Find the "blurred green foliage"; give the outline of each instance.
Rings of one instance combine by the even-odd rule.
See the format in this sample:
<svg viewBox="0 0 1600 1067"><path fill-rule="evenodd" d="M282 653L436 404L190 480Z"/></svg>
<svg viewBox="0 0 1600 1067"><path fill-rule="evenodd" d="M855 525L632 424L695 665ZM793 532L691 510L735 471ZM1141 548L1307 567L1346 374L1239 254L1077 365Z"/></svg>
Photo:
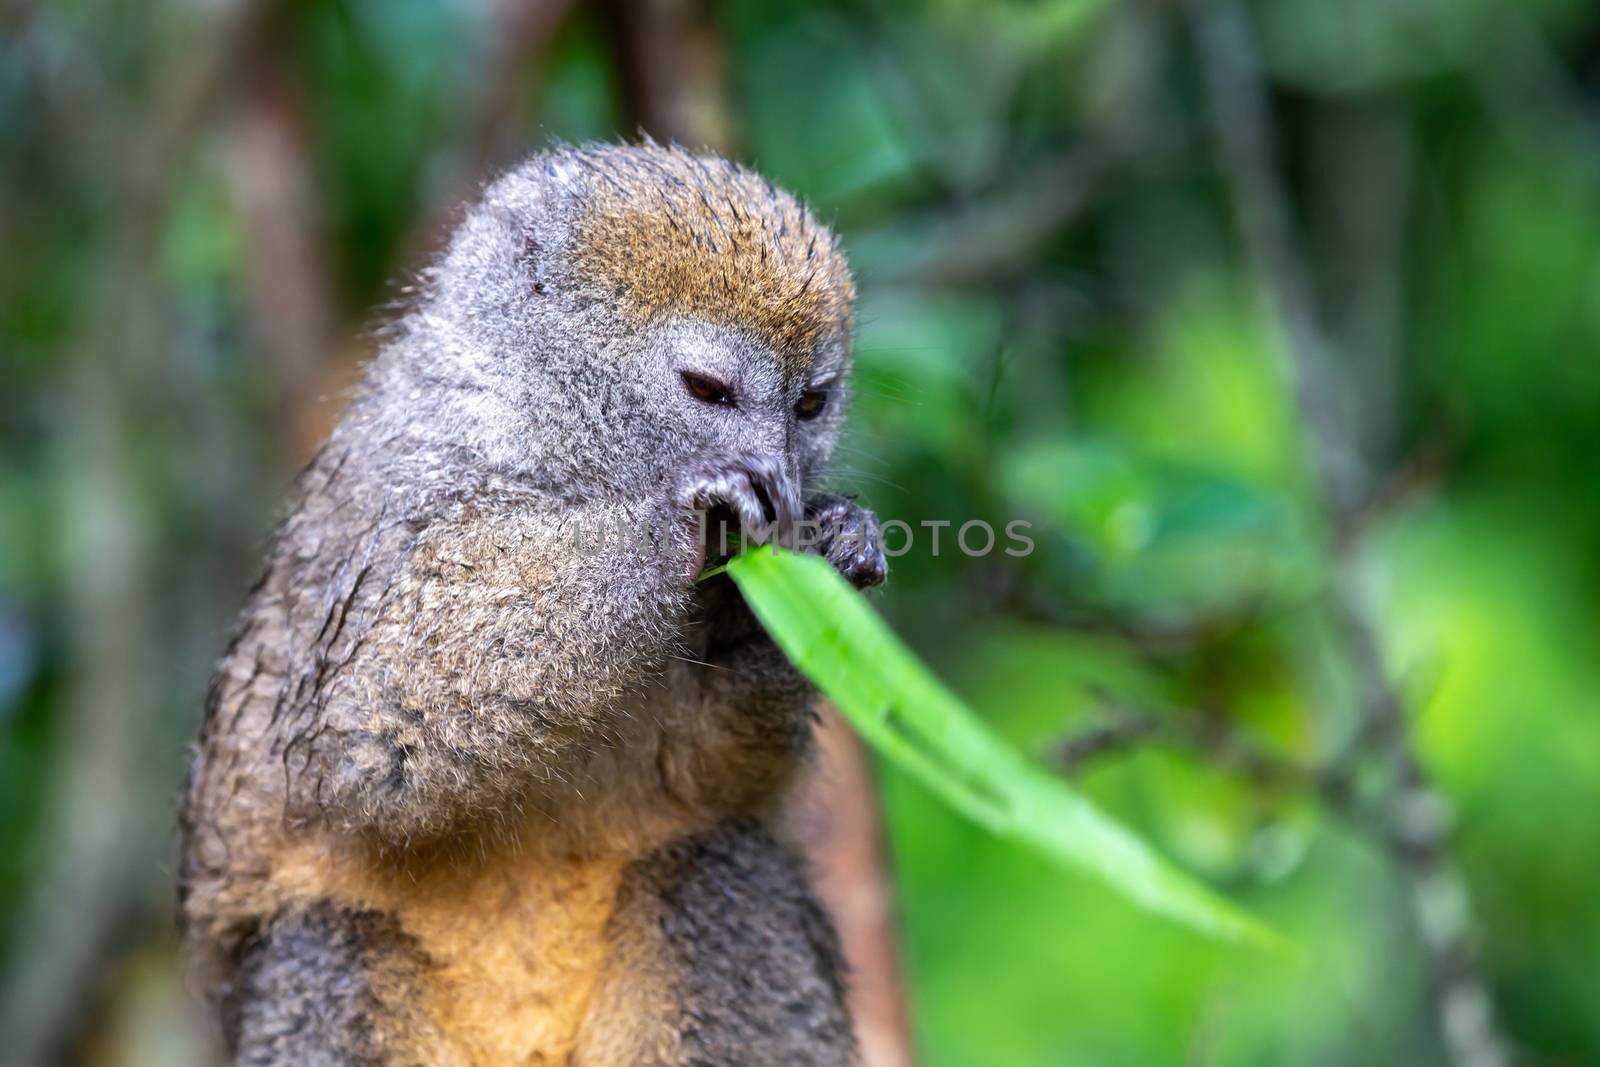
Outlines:
<svg viewBox="0 0 1600 1067"><path fill-rule="evenodd" d="M1600 149L1600 13L1576 0L1260 1L1249 9L1272 93L1296 233L1338 358L1330 402L1352 430L1376 500L1346 537L1324 515L1277 325L1266 316L1239 243L1181 4L739 0L715 8L738 153L835 222L858 269L861 298L854 428L836 475L888 518L1034 522L1032 555L913 551L896 560L881 609L1006 740L1043 758L1120 707L1222 724L1278 758L1312 768L1342 759L1358 730L1358 689L1321 595L1343 573L1373 614L1428 770L1448 802L1486 975L1505 1029L1530 1064L1600 1063L1600 635ZM498 39L494 5L433 0L296 0L232 57L185 141L163 141L166 91L212 45L206 5L64 1L8 8L0 41L0 346L0 916L32 916L72 819L116 827L131 851L115 869L112 957L166 936L172 804L206 680L302 446L284 427L284 380L255 294L273 270L245 206L237 129L261 80L282 91L308 182L302 217L281 219L314 243L331 307L330 366L367 351L376 307L400 299L473 159L474 114ZM1098 802L1307 947L1305 968L1227 950L1157 921L957 817L900 774L882 775L917 1034L927 1064L1318 1064L1443 1062L1418 935L1391 855L1315 796L1220 769L1190 746L1151 743L1086 761L1075 778ZM552 139L613 138L631 131L603 9L578 6L512 80L510 157ZM75 757L103 736L117 794L73 810ZM133 1013L110 967L91 998L116 1029Z"/></svg>

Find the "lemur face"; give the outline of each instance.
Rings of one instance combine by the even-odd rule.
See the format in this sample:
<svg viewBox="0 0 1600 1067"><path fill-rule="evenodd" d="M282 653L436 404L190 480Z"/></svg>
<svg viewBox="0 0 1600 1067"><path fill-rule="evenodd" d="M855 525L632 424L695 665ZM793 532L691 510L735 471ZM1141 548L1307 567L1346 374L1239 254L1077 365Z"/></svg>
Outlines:
<svg viewBox="0 0 1600 1067"><path fill-rule="evenodd" d="M644 361L658 409L679 428L693 449L703 455L753 454L775 460L802 486L816 478L830 455L841 426L847 396L848 350L843 343L824 346L805 364L780 360L762 339L747 332L678 316L654 331Z"/></svg>
<svg viewBox="0 0 1600 1067"><path fill-rule="evenodd" d="M779 466L801 486L820 475L840 431L847 384L854 292L847 266L832 237L797 201L754 174L725 162L648 144L641 147L559 151L536 158L498 181L467 216L438 272L437 312L461 324L462 349L450 355L472 400L453 412L476 450L496 464L535 475L542 467L564 485L589 484L598 492L638 493L711 455L756 455Z"/></svg>

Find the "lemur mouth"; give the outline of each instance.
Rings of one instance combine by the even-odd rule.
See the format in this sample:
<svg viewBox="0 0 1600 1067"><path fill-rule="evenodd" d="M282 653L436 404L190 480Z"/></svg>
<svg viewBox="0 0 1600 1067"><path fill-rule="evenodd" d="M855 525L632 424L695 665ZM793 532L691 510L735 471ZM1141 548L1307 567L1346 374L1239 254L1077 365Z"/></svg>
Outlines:
<svg viewBox="0 0 1600 1067"><path fill-rule="evenodd" d="M709 509L705 515L702 545L703 569L716 567L725 563L740 551L744 538L740 520L736 512L728 505L718 504Z"/></svg>
<svg viewBox="0 0 1600 1067"><path fill-rule="evenodd" d="M725 572L702 581L697 590L701 606L705 643L701 651L704 661L712 667L719 667L731 656L759 641L770 640L745 603L741 592Z"/></svg>
<svg viewBox="0 0 1600 1067"><path fill-rule="evenodd" d="M701 578L697 584L698 598L702 606L706 640L703 652L705 659L714 665L765 634L750 614L741 593L728 574L724 572ZM744 538L740 520L733 508L717 504L705 513L702 549L703 563L702 572L715 569L725 563L742 549Z"/></svg>

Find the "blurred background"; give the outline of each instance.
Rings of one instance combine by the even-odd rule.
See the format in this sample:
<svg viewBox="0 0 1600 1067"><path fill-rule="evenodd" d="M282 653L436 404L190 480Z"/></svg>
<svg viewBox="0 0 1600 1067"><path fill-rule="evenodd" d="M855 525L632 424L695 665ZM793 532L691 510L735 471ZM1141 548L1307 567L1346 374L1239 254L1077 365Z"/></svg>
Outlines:
<svg viewBox="0 0 1600 1067"><path fill-rule="evenodd" d="M818 848L870 1005L870 1065L1600 1064L1600 12L1580 0L1046 0L905 2L385 0L0 0L0 989L0 1062L191 1065L216 1055L184 990L172 926L173 811L208 677L296 469L328 426L388 312L482 180L551 139L671 138L732 153L800 194L842 233L862 288L854 430L838 476L887 518L1034 522L1031 556L907 553L878 603L900 632L1012 741L1074 780L1158 846L1302 943L1303 965L1204 941L965 823L916 786L882 770L868 788L845 754L817 791L838 798L854 836Z"/></svg>

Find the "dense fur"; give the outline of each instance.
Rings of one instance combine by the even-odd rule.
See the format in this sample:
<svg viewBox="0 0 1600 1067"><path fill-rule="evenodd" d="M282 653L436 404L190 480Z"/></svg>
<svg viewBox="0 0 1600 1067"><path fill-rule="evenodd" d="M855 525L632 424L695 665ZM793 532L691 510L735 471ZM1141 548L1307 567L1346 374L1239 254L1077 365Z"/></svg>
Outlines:
<svg viewBox="0 0 1600 1067"><path fill-rule="evenodd" d="M633 866L622 884L611 926L613 952L589 1009L591 1024L574 1056L575 1067L596 1067L629 1062L643 1049L648 1063L788 1065L827 1062L850 1044L850 1027L844 1012L837 939L830 923L805 888L804 874L787 850L756 824L735 820L718 829L673 843Z"/></svg>
<svg viewBox="0 0 1600 1067"><path fill-rule="evenodd" d="M226 1003L240 1063L845 1064L852 1056L834 941L788 848L762 829L809 745L808 688L763 634L725 578L697 584L707 545L688 509L731 513L751 532L787 535L803 514L818 521L822 551L859 585L884 577L875 520L851 501L816 490L843 418L853 293L831 237L785 194L730 164L649 146L556 151L533 159L492 186L466 217L325 447L308 468L216 677L185 803L181 914L206 986ZM708 405L684 389L685 372L726 383L731 402ZM800 419L796 405L805 394L829 397L816 418Z"/></svg>
<svg viewBox="0 0 1600 1067"><path fill-rule="evenodd" d="M677 313L756 333L784 360L805 367L817 345L850 316L854 293L848 270L829 232L815 223L803 208L762 179L725 161L711 161L679 153L632 153L597 162L597 194L578 216L575 261L585 277L620 290L634 315L650 320ZM652 190L647 197L637 195L641 185Z"/></svg>
<svg viewBox="0 0 1600 1067"><path fill-rule="evenodd" d="M239 1067L265 1067L293 1063L308 1067L365 1067L416 1059L426 1021L412 1018L403 1026L377 1026L386 1001L404 1005L399 993L415 983L420 969L413 943L389 917L373 912L342 911L322 901L307 908L274 916L260 935L249 939L242 947L223 1002L228 1042L238 1050Z"/></svg>

